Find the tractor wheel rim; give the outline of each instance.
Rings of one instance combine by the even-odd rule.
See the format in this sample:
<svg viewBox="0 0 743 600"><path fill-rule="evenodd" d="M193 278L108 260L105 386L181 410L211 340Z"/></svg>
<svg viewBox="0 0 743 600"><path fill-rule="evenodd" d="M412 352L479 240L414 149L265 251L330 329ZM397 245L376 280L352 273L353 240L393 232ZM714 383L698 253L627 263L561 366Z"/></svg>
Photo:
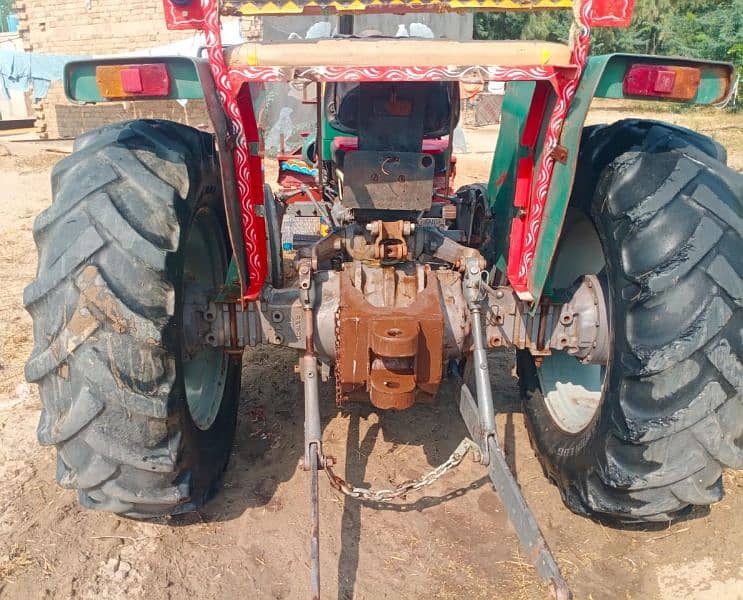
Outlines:
<svg viewBox="0 0 743 600"><path fill-rule="evenodd" d="M583 364L566 352L556 351L545 358L537 370L545 404L555 424L567 434L577 434L586 429L596 417L600 409L607 372L607 365ZM583 275L599 273L607 267L600 240L592 223L581 213L572 210L564 229L563 237L557 250L551 275L554 289L566 288Z"/></svg>
<svg viewBox="0 0 743 600"><path fill-rule="evenodd" d="M194 311L192 307L206 307L206 303L213 298L224 281L227 269L226 259L218 237L219 223L212 211L205 208L198 211L194 217L184 248L183 299L184 304L183 323L186 339L202 339L205 324L202 311ZM202 344L192 353L183 352L183 373L187 404L192 421L200 430L208 430L213 424L219 412L227 379L228 358L222 348Z"/></svg>

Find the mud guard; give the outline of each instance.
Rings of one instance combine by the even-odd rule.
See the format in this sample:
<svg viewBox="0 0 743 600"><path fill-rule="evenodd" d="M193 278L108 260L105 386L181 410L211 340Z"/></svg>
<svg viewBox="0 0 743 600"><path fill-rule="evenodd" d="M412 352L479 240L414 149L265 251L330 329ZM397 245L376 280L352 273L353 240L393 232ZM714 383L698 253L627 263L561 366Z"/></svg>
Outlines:
<svg viewBox="0 0 743 600"><path fill-rule="evenodd" d="M241 222L241 212L233 157L229 146L231 135L227 118L218 95L212 73L206 60L186 57L162 56L138 57L88 59L68 62L64 70L65 93L68 100L75 104L98 104L112 101L101 95L96 77L96 68L100 66L119 66L156 64L165 66L170 78L170 89L167 96L157 99L174 100L203 99L214 131L214 140L218 150L222 189L228 232L240 288L244 292L248 283L248 268ZM151 98L128 98L128 101L147 100Z"/></svg>
<svg viewBox="0 0 743 600"><path fill-rule="evenodd" d="M540 227L532 267L528 275L528 290L533 298L540 298L546 286L549 271L563 224L575 176L581 136L591 102L595 97L644 101L664 101L664 98L650 97L637 98L624 95L624 78L630 66L640 64L681 66L698 68L703 73L696 98L684 104L695 105L724 105L733 97L737 83L736 73L732 64L688 59L626 54L614 54L589 57L574 100L570 108L561 133L560 145L565 151L561 159L556 162ZM518 209L515 205L517 165L527 150L520 143L536 87L535 82L510 82L504 99L500 133L492 165L488 187L488 196L495 223L492 240L486 251L489 260L501 270L506 271L511 225Z"/></svg>

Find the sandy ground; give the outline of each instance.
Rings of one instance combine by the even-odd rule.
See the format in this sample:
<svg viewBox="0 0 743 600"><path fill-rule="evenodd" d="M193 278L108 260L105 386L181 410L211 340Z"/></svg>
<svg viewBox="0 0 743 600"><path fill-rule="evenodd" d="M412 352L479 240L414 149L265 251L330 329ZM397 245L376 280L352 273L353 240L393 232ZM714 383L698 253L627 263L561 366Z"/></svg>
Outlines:
<svg viewBox="0 0 743 600"><path fill-rule="evenodd" d="M78 508L75 494L54 485L54 450L38 446L34 437L40 402L35 388L23 383L22 368L32 344L30 319L21 306L21 291L34 277L35 257L31 231L34 216L50 203L49 171L60 154L47 151L49 144L5 143L0 139L0 471L0 598L164 599L169 598L306 598L309 594L307 477L297 467L302 441L301 389L293 374L294 353L263 348L246 352L237 439L222 493L197 514L155 522L138 522ZM340 496L321 481L323 597L339 599L427 598L520 599L545 597L545 591L522 556L512 528L481 467L468 460L418 497L410 497L408 503L379 510ZM728 600L743 599L743 475L725 473L726 500L668 528L616 530L576 516L564 507L555 488L546 481L528 443L520 414L505 412L499 416L501 434L520 483L577 598L697 599ZM443 461L466 434L452 402L396 414L377 414L360 405L339 413L328 384L321 392L327 451L339 458L339 471L356 483L383 486L408 479ZM731 148L731 164L743 170L743 116L706 111L654 116L692 125L719 138ZM490 162L487 141L493 127L469 134L470 153L460 157L458 184L486 179ZM509 354L493 356L495 390L501 405L514 405L517 395ZM613 121L623 114L604 105L592 113L591 122Z"/></svg>

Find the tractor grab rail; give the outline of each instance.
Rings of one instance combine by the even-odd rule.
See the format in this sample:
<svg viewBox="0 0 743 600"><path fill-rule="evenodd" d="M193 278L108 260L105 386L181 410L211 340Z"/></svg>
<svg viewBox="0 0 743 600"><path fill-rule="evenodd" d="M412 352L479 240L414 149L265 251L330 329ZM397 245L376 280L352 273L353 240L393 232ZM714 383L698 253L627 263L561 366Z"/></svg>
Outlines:
<svg viewBox="0 0 743 600"><path fill-rule="evenodd" d="M469 12L483 12L506 11L522 12L542 10L572 9L578 12L589 6L585 15L588 27L625 27L629 25L634 8L635 0L275 0L163 0L168 27L172 29L198 28L199 22L203 22L207 12L204 5L213 5L217 10L217 15L227 16L308 15L389 13L393 14L416 13Z"/></svg>
<svg viewBox="0 0 743 600"><path fill-rule="evenodd" d="M275 2L271 0L226 0L221 3L220 14L227 16L275 15L288 14L305 14L314 15L332 13L349 13L353 14L366 13L436 12L489 11L520 11L566 9L573 8L574 0L411 0L290 0L283 2Z"/></svg>

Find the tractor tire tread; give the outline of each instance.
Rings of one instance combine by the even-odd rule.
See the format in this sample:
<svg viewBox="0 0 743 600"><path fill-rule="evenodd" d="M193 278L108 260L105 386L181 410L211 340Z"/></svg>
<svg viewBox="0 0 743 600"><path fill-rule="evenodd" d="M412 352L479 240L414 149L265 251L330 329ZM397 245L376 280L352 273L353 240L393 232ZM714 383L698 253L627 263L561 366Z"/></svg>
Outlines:
<svg viewBox="0 0 743 600"><path fill-rule="evenodd" d="M201 150L209 145L208 135L176 123L148 120L119 123L86 133L77 140L74 153L56 165L52 177L54 203L35 220L34 235L39 252L38 276L24 291L24 302L34 321L35 345L25 370L28 380L38 383L43 407L38 429L39 443L58 447L57 481L64 487L78 489L82 505L139 518L172 513L201 503L205 498L193 496L188 458L183 456L179 426L186 417L184 408L168 408L178 391L175 373L175 354L179 349L169 326L176 306L169 256L177 249L189 186L200 177L203 169Z"/></svg>
<svg viewBox="0 0 743 600"><path fill-rule="evenodd" d="M743 469L743 369L739 361L742 348L743 315L740 310L743 262L739 259L743 213L743 176L724 165L726 154L719 144L694 132L661 123L626 120L610 126L589 128L584 137L577 180L593 178L591 183L575 187L583 194L592 186L591 198L574 197L574 204L589 209L607 255L609 286L615 293L615 368L621 371L612 390L617 396L598 442L592 442L593 464L581 469L567 468L545 452L534 424L528 421L532 442L550 478L556 482L568 507L578 513L625 523L672 520L694 505L707 505L722 499L722 468ZM536 389L535 375L521 359L522 390L527 402Z"/></svg>

